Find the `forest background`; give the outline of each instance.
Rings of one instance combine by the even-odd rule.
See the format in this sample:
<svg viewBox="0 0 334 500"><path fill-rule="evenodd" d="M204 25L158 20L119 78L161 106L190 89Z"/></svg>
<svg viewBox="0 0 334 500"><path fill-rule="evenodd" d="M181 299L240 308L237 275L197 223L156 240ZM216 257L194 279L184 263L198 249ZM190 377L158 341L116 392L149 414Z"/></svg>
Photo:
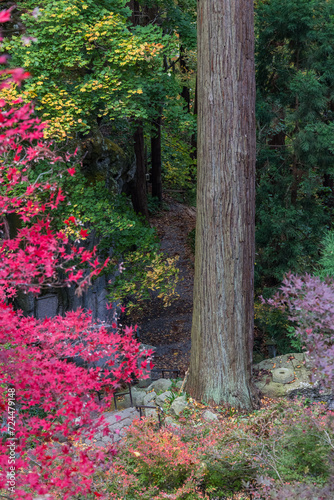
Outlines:
<svg viewBox="0 0 334 500"><path fill-rule="evenodd" d="M24 67L31 75L22 85L1 88L2 103L10 108L24 102L34 102L37 115L48 124L43 135L53 149L64 154L68 175L52 166L57 182L67 195L67 204L57 204L55 217L49 222L55 232L66 225L66 235L90 242L87 229L99 240L98 253L102 259L110 256L109 274L117 262L123 271L110 284L110 299L127 300L133 308L149 298L152 290L159 290L160 297L167 305L173 297L177 270L175 262L161 254L155 232L147 222L148 213L164 209L162 191L169 191L195 205L196 182L196 2L155 1L147 2L46 0L41 7L36 1L18 1L4 30L3 49L11 55L11 68ZM302 274L333 275L333 139L333 7L333 2L296 0L291 2L273 0L256 3L257 139L257 215L256 295L271 296L287 271ZM287 329L287 318L278 309L273 312L259 300L256 305L256 322L267 337L274 340L280 352L290 352L292 348L299 348L293 330ZM47 157L29 170L26 184L35 186L49 175L50 163ZM3 227L12 238L23 226L16 216L10 215ZM310 471L314 475L326 463L322 458L305 466L298 479ZM308 433L310 449L317 445L315 434ZM297 437L303 442L305 430L298 429ZM25 187L16 186L19 199ZM42 204L45 195L41 192L36 196ZM12 2L5 2L4 7L13 7Z"/></svg>
<svg viewBox="0 0 334 500"><path fill-rule="evenodd" d="M58 146L72 152L76 149L83 165L74 177L59 180L69 197L69 203L59 210L53 223L58 224L72 216L86 227L93 228L99 239L99 253L104 256L112 251L113 257L124 262L125 272L117 278L112 291L113 297L137 303L150 296L150 288L159 289L167 304L174 291L175 263L161 256L155 234L145 221L149 211L157 210L162 201L162 190L172 190L176 196L184 195L189 204L195 204L196 196L196 1L126 2L120 1L45 1L41 7L37 0L18 1L10 25L6 25L4 49L11 55L10 66L25 68L32 76L19 88L3 89L1 97L10 102L21 96L25 102L34 101L37 115L49 124L44 134ZM256 295L270 296L287 272L321 272L322 255L329 255L333 248L331 229L334 205L333 182L333 45L333 3L322 0L289 2L273 0L256 2L257 157L256 192ZM256 307L257 324L286 349L288 340L282 331L279 320L258 303ZM40 164L31 174L32 181L49 168ZM77 227L69 223L68 232L75 232ZM148 181L153 186L147 194Z"/></svg>

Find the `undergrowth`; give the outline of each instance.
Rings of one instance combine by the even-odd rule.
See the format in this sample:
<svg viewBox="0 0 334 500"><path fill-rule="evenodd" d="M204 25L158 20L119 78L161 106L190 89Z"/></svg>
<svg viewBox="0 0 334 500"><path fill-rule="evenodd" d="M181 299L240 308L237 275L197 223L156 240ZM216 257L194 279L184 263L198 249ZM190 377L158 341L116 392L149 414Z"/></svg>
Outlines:
<svg viewBox="0 0 334 500"><path fill-rule="evenodd" d="M156 429L154 421L136 421L130 429L116 457L105 468L104 472L96 475L96 492L100 495L106 494L107 498L121 500L158 500L167 498L175 500L218 499L236 498L243 499L313 498L319 500L332 497L323 495L330 491L334 476L331 464L334 447L334 413L326 410L324 404L318 403L306 408L302 402L284 401L273 403L268 407L248 415L234 413L231 417L224 416L214 423L195 418L180 419L181 426ZM311 496L297 496L302 491Z"/></svg>

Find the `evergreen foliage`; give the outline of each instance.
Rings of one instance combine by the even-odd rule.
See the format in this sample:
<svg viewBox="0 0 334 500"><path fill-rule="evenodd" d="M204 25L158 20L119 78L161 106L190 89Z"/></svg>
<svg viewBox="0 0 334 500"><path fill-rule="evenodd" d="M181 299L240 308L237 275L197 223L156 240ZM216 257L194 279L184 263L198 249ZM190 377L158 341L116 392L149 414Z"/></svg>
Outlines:
<svg viewBox="0 0 334 500"><path fill-rule="evenodd" d="M319 242L331 223L333 215L333 146L333 128L334 60L333 56L334 4L325 0L271 0L258 2L256 11L257 31L257 83L258 89L257 112L258 150L257 167L257 286L272 287L277 285L285 271L311 271L319 258Z"/></svg>
<svg viewBox="0 0 334 500"><path fill-rule="evenodd" d="M328 276L334 279L334 230L327 233L322 242L322 255L319 262L320 270L319 268L318 274L320 277L325 278Z"/></svg>

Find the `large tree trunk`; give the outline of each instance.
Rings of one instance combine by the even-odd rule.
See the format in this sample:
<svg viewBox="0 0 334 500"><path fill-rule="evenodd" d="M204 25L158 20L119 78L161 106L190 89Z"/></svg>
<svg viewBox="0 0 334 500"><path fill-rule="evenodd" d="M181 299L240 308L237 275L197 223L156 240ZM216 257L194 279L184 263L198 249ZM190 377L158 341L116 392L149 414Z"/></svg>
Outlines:
<svg viewBox="0 0 334 500"><path fill-rule="evenodd" d="M136 159L136 172L135 176L134 185L131 191L131 195L133 207L136 213L140 213L146 217L148 217L147 195L146 186L146 168L145 164L144 141L144 137L142 124L138 124L138 126L134 134L134 148Z"/></svg>
<svg viewBox="0 0 334 500"><path fill-rule="evenodd" d="M253 326L253 287L255 244L255 90L253 0L198 0L198 177L194 299L191 359L186 389L194 398L218 404L226 403L236 407L251 409L254 403L254 393L251 380L252 368Z"/></svg>
<svg viewBox="0 0 334 500"><path fill-rule="evenodd" d="M162 202L162 185L161 170L162 166L161 149L161 130L162 118L160 113L153 122L151 141L151 155L152 177L152 196L157 197L160 203Z"/></svg>

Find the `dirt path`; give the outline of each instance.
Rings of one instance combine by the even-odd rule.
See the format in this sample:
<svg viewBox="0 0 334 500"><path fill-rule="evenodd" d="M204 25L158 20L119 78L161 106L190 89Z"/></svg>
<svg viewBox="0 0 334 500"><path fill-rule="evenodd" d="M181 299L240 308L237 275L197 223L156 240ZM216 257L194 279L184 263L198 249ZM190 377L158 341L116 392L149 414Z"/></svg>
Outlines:
<svg viewBox="0 0 334 500"><path fill-rule="evenodd" d="M179 256L178 264L180 280L176 288L179 297L170 307L163 307L160 300L156 299L150 301L138 319L138 324L140 328L140 341L157 347L155 358L155 366L159 368L178 369L184 374L188 366L190 354L190 341L192 312L194 267L193 256L189 246L187 238L189 233L195 226L196 210L177 202L171 198L165 196L164 201L169 207L169 211L165 210L160 214L150 218L150 224L156 228L161 241L161 249L170 257Z"/></svg>

